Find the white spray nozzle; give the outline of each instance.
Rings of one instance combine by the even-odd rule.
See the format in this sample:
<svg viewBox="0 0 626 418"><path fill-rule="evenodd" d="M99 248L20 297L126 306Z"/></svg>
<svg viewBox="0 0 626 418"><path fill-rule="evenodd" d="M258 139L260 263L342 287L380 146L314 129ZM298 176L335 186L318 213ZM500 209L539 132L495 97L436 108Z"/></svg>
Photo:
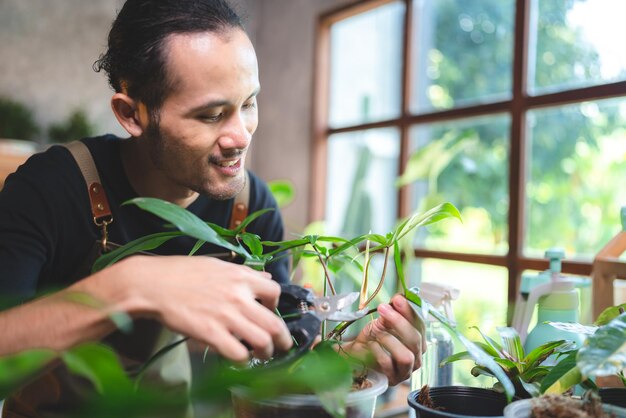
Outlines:
<svg viewBox="0 0 626 418"><path fill-rule="evenodd" d="M420 296L436 308L442 308L446 317L452 321L454 321L454 313L452 309L451 302L459 298L460 290L449 285L429 282L423 282L420 287Z"/></svg>

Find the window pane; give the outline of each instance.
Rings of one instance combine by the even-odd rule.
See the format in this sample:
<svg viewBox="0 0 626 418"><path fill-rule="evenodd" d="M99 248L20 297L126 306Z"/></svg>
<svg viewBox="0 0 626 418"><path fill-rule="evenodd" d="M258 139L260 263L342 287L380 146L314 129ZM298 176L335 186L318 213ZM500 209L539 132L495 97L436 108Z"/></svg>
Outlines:
<svg viewBox="0 0 626 418"><path fill-rule="evenodd" d="M367 233L370 229L376 233L387 233L394 226L397 214L397 189L394 184L398 172L399 142L399 131L393 128L387 128L331 135L328 142L326 200L326 211L327 233L349 237Z"/></svg>
<svg viewBox="0 0 626 418"><path fill-rule="evenodd" d="M411 143L412 155L402 178L412 185L411 192L413 209L423 211L445 201L451 202L461 211L463 223L449 220L420 229L416 234L416 246L429 249L475 253L505 253L508 248L507 240L508 232L507 222L508 210L508 141L510 119L506 114L487 117L466 119L458 121L417 126L411 129Z"/></svg>
<svg viewBox="0 0 626 418"><path fill-rule="evenodd" d="M574 0L565 2L561 0L534 0L531 10L531 21L529 47L529 89L532 94L538 94L557 91L626 79L626 55L623 49L623 40L626 36L626 26L623 21L626 14L626 2L611 0Z"/></svg>
<svg viewBox="0 0 626 418"><path fill-rule="evenodd" d="M626 189L622 186L626 177L626 101L622 98L531 111L528 115L529 153L528 179L526 189L526 227L527 231L524 248L526 254L541 257L546 249L556 246L565 248L567 258L591 259L620 229L620 207L626 203Z"/></svg>
<svg viewBox="0 0 626 418"><path fill-rule="evenodd" d="M331 26L331 56L329 124L333 127L351 125L394 118L400 115L401 96L402 38L404 23L403 17L405 8L403 2L394 2L341 21Z"/></svg>
<svg viewBox="0 0 626 418"><path fill-rule="evenodd" d="M496 327L506 325L508 281L508 274L506 268L469 263L431 259L421 259L414 262L417 266L412 270L417 273L412 276L414 283L429 282L449 285L460 290L460 295L458 300L451 302L458 328L472 341L482 340L479 333L469 327L477 326L486 334L499 341ZM494 382L489 379L478 379L471 375L470 371L473 365L472 361L460 361L453 364L453 383L474 386L491 386ZM457 342L455 346L455 352L463 351L464 347Z"/></svg>
<svg viewBox="0 0 626 418"><path fill-rule="evenodd" d="M413 64L411 110L415 112L424 112L508 99L511 95L512 83L512 66L514 27L514 0L443 0L441 1L415 1L413 24L414 29L412 58Z"/></svg>

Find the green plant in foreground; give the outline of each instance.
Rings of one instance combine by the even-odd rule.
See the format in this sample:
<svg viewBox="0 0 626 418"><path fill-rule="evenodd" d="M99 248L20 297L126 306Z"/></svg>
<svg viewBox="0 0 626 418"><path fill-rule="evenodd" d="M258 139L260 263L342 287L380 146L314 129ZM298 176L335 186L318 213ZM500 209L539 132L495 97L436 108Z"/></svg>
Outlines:
<svg viewBox="0 0 626 418"><path fill-rule="evenodd" d="M360 308L368 308L381 288L389 266L394 264L404 294L417 314L424 318L431 315L437 318L450 333L460 339L476 362L489 369L502 383L502 388L510 399L514 392L513 384L494 360L479 346L468 340L442 315L419 297L419 290L407 286L403 272L403 264L400 256L399 241L415 228L431 224L447 218L460 218L458 211L450 202L442 204L422 214L416 214L403 221L392 231L385 235L365 234L352 239L338 237L311 235L292 240L273 242L262 241L258 236L244 231L247 226L268 211L264 210L251 214L236 230L229 230L203 221L181 207L161 200L149 198L136 198L129 202L160 217L177 229L140 238L102 256L93 266L94 272L135 253L153 250L169 240L184 235L198 240L190 254L196 253L204 243L213 244L233 252L240 257L245 265L261 270L269 263L291 254L294 269L304 257L314 257L323 267L327 293L335 293L332 274L338 272L347 265L356 265L362 272L365 285L369 280L370 253L379 252L384 255L384 266L375 291L368 296L366 284L361 291ZM345 396L350 389L354 366L333 347L351 323L340 323L325 336L326 340L304 355L290 362L249 369L236 369L227 363L211 369L191 393L193 402L215 403L229 398L224 394L227 388L245 384L252 394L261 397L269 397L296 390L317 395L326 409L335 417L345 416ZM141 373L130 386L126 383L111 385L100 380L107 380L111 373L102 374L107 368L101 365L112 362L111 370L121 370L121 366L101 351L97 344L92 344L80 354L84 356L94 355L98 358L73 363L72 370L91 380L101 396L93 404L102 416L114 414L111 409L126 405L125 416L132 416L135 407L140 412L148 398L151 408L166 407L190 400L183 396L154 396L147 383L141 382ZM156 360L185 339L181 339L160 351L149 363ZM112 377L122 382L124 373L115 372ZM55 357L68 361L67 355L54 353ZM30 365L30 370L35 370L44 360ZM108 389L112 386L125 390Z"/></svg>
<svg viewBox="0 0 626 418"><path fill-rule="evenodd" d="M549 342L525 354L517 330L509 327L500 327L498 330L502 344L498 343L481 332L484 342L476 342L485 352L489 354L513 383L517 396L524 398L528 395L535 397L545 394L562 394L578 384L587 389L597 389L592 377L618 375L626 387L626 381L623 371L626 367L626 313L622 312L626 304L619 307L610 307L599 316L595 327L590 327L574 324L551 323L554 327L570 331L590 334L581 348L575 348L572 343L565 340ZM484 375L497 378L490 369L477 361L472 371L473 376ZM467 351L452 355L442 361L441 365L472 358ZM501 386L499 381L495 386Z"/></svg>
<svg viewBox="0 0 626 418"><path fill-rule="evenodd" d="M540 396L541 383L553 366L545 363L547 359L554 355L570 353L573 348L570 342L562 340L546 343L525 354L518 332L512 327L497 327L502 344L498 344L495 340L484 334L476 327L483 338L484 342L476 342L485 352L489 354L515 386L515 392L517 396L524 398L528 396ZM475 376L484 375L497 378L490 369L478 362L471 372ZM453 354L453 355L443 360L441 365L472 358L467 351ZM497 382L496 387L500 386L501 382Z"/></svg>
<svg viewBox="0 0 626 418"><path fill-rule="evenodd" d="M589 334L582 347L572 352L557 364L542 382L541 389L542 393L562 393L578 384L585 384L593 386L592 378L615 375L619 377L626 387L626 379L624 375L624 369L626 369L626 315L624 311L626 304L606 309L597 319L595 327L580 327L581 332L585 328ZM552 323L556 327L571 327L571 325Z"/></svg>

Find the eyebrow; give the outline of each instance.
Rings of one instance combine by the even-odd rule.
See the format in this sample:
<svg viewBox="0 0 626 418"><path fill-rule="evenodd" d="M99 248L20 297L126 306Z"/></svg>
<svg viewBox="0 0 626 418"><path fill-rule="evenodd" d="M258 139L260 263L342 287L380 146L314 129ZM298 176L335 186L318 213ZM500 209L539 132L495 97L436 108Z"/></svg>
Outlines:
<svg viewBox="0 0 626 418"><path fill-rule="evenodd" d="M191 109L189 113L194 113L199 112L217 107L227 106L231 104L231 102L227 100L213 100L215 101L210 101L201 105ZM258 95L260 91L260 87L257 87L248 98L244 101L246 101Z"/></svg>

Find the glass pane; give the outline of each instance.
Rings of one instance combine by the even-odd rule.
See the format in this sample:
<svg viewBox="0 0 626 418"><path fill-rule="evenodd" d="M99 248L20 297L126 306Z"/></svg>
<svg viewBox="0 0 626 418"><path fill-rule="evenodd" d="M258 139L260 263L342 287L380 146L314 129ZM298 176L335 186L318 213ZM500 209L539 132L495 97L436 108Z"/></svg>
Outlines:
<svg viewBox="0 0 626 418"><path fill-rule="evenodd" d="M432 259L421 259L414 262L417 266L413 271L417 274L412 275L412 279L415 283L430 282L449 285L460 290L460 297L451 303L458 329L472 341L482 340L479 333L469 327L478 326L481 331L499 341L496 327L506 325L507 298L508 286L508 274L506 268L470 263ZM490 379L483 378L478 379L471 375L470 371L474 364L470 361L460 361L453 364L453 384L459 384L471 386L491 386L494 382ZM464 347L456 341L455 352L464 351Z"/></svg>
<svg viewBox="0 0 626 418"><path fill-rule="evenodd" d="M397 217L397 189L394 184L398 171L399 145L399 131L393 128L386 128L331 135L328 141L326 200L326 221L327 233L347 237L351 237L368 232L385 233L391 230Z"/></svg>
<svg viewBox="0 0 626 418"><path fill-rule="evenodd" d="M428 249L476 253L505 253L508 248L507 238L508 234L507 218L508 214L508 167L510 118L505 115L466 119L457 121L416 126L411 131L411 145L412 153L402 178L407 184L411 184L412 208L423 211L445 201L452 202L461 212L464 222L449 220L417 230L415 241L417 246Z"/></svg>
<svg viewBox="0 0 626 418"><path fill-rule="evenodd" d="M404 2L394 2L341 21L331 26L331 55L329 124L333 127L345 126L394 118L400 116L401 94L402 38L404 23Z"/></svg>
<svg viewBox="0 0 626 418"><path fill-rule="evenodd" d="M534 0L531 9L531 21L529 47L529 89L532 94L540 94L626 79L626 55L623 49L623 40L626 36L626 26L623 21L626 14L626 2L611 0Z"/></svg>
<svg viewBox="0 0 626 418"><path fill-rule="evenodd" d="M411 110L417 113L508 99L511 94L514 27L514 13L515 9L513 0L444 0L440 1L415 1L413 20L414 29L412 59L413 64Z"/></svg>
<svg viewBox="0 0 626 418"><path fill-rule="evenodd" d="M526 196L526 231L524 253L528 255L542 257L545 250L551 247L563 247L566 251L566 257L589 260L620 230L620 207L626 203L626 190L623 186L626 171L626 101L622 98L602 101L580 103L561 107L535 110L528 113L528 157Z"/></svg>

